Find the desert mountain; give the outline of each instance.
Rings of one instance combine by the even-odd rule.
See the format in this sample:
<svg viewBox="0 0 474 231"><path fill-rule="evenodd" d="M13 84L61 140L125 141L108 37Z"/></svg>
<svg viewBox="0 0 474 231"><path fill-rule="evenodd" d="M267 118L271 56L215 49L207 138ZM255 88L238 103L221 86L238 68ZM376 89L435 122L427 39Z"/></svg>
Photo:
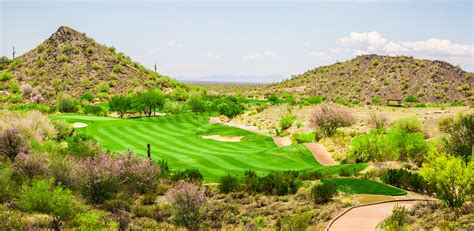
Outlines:
<svg viewBox="0 0 474 231"><path fill-rule="evenodd" d="M159 88L166 92L171 90L180 84L170 78L151 71L133 61L127 56L116 51L115 48L102 45L87 36L68 27L62 26L49 38L35 48L15 59L8 65L7 69L14 77L9 81L17 81L20 86L31 86L36 93L40 93L46 102L51 102L65 94L74 97L80 96L83 92L90 91L98 97L103 98L110 94L123 94L133 91L138 91L153 88Z"/></svg>
<svg viewBox="0 0 474 231"><path fill-rule="evenodd" d="M405 56L393 56L363 55L350 60L326 66L322 66L294 76L290 79L269 86L266 92L285 92L298 95L319 95L331 100L337 100L342 99L348 101L358 100L362 102L369 102L374 98L379 98L383 101L389 99L403 99L408 96L416 96L420 102L452 102L456 101L467 102L473 102L474 98L472 89L474 82L474 73L466 72L459 67L446 62L417 59Z"/></svg>

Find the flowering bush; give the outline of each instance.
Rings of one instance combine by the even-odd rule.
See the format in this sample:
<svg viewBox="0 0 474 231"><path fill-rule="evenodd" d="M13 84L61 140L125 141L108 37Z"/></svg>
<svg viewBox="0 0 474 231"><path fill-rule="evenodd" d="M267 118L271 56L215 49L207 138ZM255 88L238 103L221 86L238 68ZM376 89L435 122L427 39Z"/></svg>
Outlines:
<svg viewBox="0 0 474 231"><path fill-rule="evenodd" d="M150 160L143 158L137 156L132 153L127 153L125 154L119 154L116 159L117 167L120 170L119 175L121 184L129 186L129 189L136 190L140 193L146 193L151 191L155 188L158 178L160 175L160 171L159 167L153 164Z"/></svg>
<svg viewBox="0 0 474 231"><path fill-rule="evenodd" d="M310 119L310 124L320 130L321 133L326 136L332 136L336 132L337 128L342 127L346 127L350 126L355 123L356 119L348 109L342 107L322 105L315 110L312 115Z"/></svg>
<svg viewBox="0 0 474 231"><path fill-rule="evenodd" d="M48 155L44 154L24 154L22 153L15 158L15 161L13 166L14 174L20 176L25 176L31 179L35 177L47 177L51 174L48 167L49 159Z"/></svg>
<svg viewBox="0 0 474 231"><path fill-rule="evenodd" d="M27 152L28 150L28 145L26 141L24 139L20 132L17 128L9 127L7 127L4 131L0 133L0 155L8 158L13 161L16 157L18 155L23 152Z"/></svg>
<svg viewBox="0 0 474 231"><path fill-rule="evenodd" d="M75 170L76 173L80 182L82 195L90 201L94 203L101 203L108 199L112 198L116 192L119 184L119 170L114 160L106 153L102 153L102 154L82 160Z"/></svg>
<svg viewBox="0 0 474 231"><path fill-rule="evenodd" d="M28 84L25 84L20 86L20 92L23 94L21 95L28 96L33 92L33 88L32 86Z"/></svg>
<svg viewBox="0 0 474 231"><path fill-rule="evenodd" d="M178 225L183 226L191 230L195 230L199 229L199 225L204 219L206 199L205 194L205 189L196 185L186 182L182 182L173 188L169 190L166 194L166 199L172 204L173 212L173 218L174 222Z"/></svg>
<svg viewBox="0 0 474 231"><path fill-rule="evenodd" d="M10 112L3 114L1 120L8 124L13 126L18 129L25 139L29 140L33 139L41 143L44 140L51 140L56 138L56 130L47 116L38 111L34 111L29 111L23 115L17 112Z"/></svg>

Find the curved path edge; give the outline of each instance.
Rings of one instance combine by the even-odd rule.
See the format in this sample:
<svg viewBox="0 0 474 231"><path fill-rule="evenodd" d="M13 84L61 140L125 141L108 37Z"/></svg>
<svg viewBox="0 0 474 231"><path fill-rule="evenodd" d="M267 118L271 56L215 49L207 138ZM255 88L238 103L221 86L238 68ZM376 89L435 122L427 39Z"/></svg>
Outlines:
<svg viewBox="0 0 474 231"><path fill-rule="evenodd" d="M358 205L353 206L349 208L348 208L336 216L327 223L324 229L325 231L329 231L332 225L343 216L352 210L357 208L370 206L388 203L407 202L416 201L425 202L432 201L436 201L432 199L398 199L396 200L390 200L378 202L371 203Z"/></svg>
<svg viewBox="0 0 474 231"><path fill-rule="evenodd" d="M322 165L328 166L329 165L336 165L337 163L331 156L323 145L316 142L311 142L313 143L305 143L304 145L312 154L317 161Z"/></svg>

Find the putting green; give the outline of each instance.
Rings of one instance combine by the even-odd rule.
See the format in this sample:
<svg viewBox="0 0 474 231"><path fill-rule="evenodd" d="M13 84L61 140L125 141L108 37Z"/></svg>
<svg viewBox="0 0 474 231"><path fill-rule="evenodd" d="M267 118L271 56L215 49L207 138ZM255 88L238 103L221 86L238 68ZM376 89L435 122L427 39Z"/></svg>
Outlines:
<svg viewBox="0 0 474 231"><path fill-rule="evenodd" d="M383 183L365 179L347 178L330 178L320 180L325 183L329 183L337 185L338 190L341 191L352 194L367 194L388 195L397 196L401 195L405 195L408 193L403 190Z"/></svg>
<svg viewBox="0 0 474 231"><path fill-rule="evenodd" d="M293 145L281 148L277 147L271 137L259 135L245 130L216 124L209 124L208 117L188 113L183 114L126 119L69 114L62 114L50 115L54 119L63 119L70 123L79 122L85 123L89 126L77 130L92 136L101 144L102 148L114 152L120 152L129 150L146 157L146 144L151 144L152 159L165 159L172 169L178 169L195 168L199 169L207 181L214 181L220 176L227 174L240 175L244 170L252 169L261 174L273 171L298 170L314 170L332 172L340 170L343 165L329 166L321 166L303 145ZM201 138L206 135L235 136L243 136L240 142L226 142Z"/></svg>

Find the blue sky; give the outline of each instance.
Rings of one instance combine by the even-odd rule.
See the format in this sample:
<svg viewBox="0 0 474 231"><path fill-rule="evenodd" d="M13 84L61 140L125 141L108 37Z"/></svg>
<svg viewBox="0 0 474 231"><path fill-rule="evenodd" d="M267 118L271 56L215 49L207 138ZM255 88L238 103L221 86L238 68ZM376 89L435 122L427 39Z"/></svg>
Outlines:
<svg viewBox="0 0 474 231"><path fill-rule="evenodd" d="M1 55L11 56L11 49L14 44L18 54L22 54L44 41L63 24L85 33L99 42L115 47L151 69L156 61L160 72L171 76L240 75L262 75L277 74L287 76L300 73L312 68L352 58L357 54L370 53L397 55L404 54L422 58L447 60L470 71L474 71L474 10L472 1L315 1L311 2L293 1L258 1L220 1L178 1L172 2L152 1L1 1Z"/></svg>

